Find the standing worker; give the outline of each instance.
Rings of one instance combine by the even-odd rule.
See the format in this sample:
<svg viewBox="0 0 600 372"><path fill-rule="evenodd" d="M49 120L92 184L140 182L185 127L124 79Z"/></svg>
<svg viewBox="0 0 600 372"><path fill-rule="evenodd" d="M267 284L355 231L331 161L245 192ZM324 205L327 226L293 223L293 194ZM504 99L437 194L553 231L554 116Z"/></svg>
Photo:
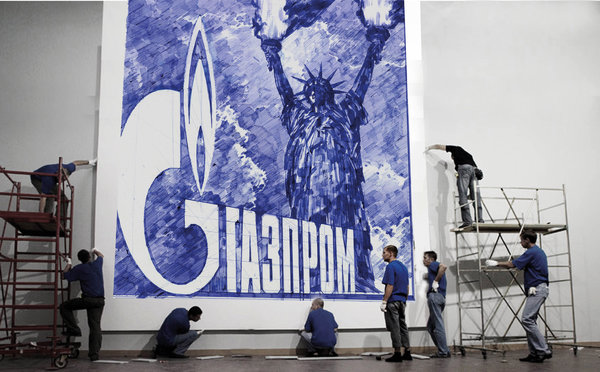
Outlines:
<svg viewBox="0 0 600 372"><path fill-rule="evenodd" d="M435 251L426 251L423 257L423 264L427 267L428 273L428 279L429 287L427 295L427 299L429 311L429 316L427 324L428 331L434 343L438 350L436 354L432 354L430 358L449 358L451 355L447 345L446 335L443 317L443 311L445 307L445 302L447 282L445 272L448 268L437 261L437 255Z"/></svg>
<svg viewBox="0 0 600 372"><path fill-rule="evenodd" d="M52 195L58 195L58 176L46 176L34 174L30 176L31 182L39 194ZM77 166L86 165L91 165L92 167L96 165L96 159L91 160L77 160L71 163L63 164L63 169L65 169L68 175L72 174L76 169ZM54 213L54 198L47 199L46 197L40 197L39 212L48 213ZM34 171L37 173L45 173L58 174L60 168L59 164L50 164L41 167Z"/></svg>
<svg viewBox="0 0 600 372"><path fill-rule="evenodd" d="M484 223L482 212L481 197L478 189L476 190L475 184L476 180L481 180L483 177L483 172L479 170L472 156L460 146L435 144L427 147L426 151L434 149L450 152L455 165L455 169L458 175L457 182L462 223L458 228L463 228L473 225L473 220L470 211L468 199L475 200L477 205L476 216L479 223ZM477 192L477 197L474 196Z"/></svg>
<svg viewBox="0 0 600 372"><path fill-rule="evenodd" d="M386 359L386 362L401 362L404 360L412 360L410 349L409 335L407 325L405 319L405 312L406 302L409 290L408 271L406 267L401 261L397 260L398 249L392 245L388 245L383 250L382 257L387 264L382 281L385 286L384 296L380 308L385 315L386 329L390 331L394 353L391 357ZM404 347L404 354L401 353L401 347Z"/></svg>
<svg viewBox="0 0 600 372"><path fill-rule="evenodd" d="M67 264L63 272L64 279L70 282L75 281L80 281L82 294L81 298L73 298L61 304L59 308L66 330L62 333L68 336L81 336L81 331L77 324L73 311L83 309L87 309L88 324L90 329L89 338L89 351L88 355L91 361L98 360L102 341L101 328L101 318L105 302L102 269L103 259L104 255L95 248L91 251L96 257L95 261L91 261L91 254L86 250L80 250L77 255L81 263L73 267L70 257L66 259Z"/></svg>
<svg viewBox="0 0 600 372"><path fill-rule="evenodd" d="M486 260L486 266L498 266L506 268L516 268L520 270L524 270L524 279L525 293L527 297L522 315L522 324L527 336L529 351L529 355L518 360L525 362L541 363L546 359L552 359L552 352L549 348L547 343L537 324L537 320L539 311L549 294L548 264L546 255L542 249L536 245L537 236L535 232L531 230L524 230L520 235L521 243L522 247L526 249L525 253L516 259L509 261L500 262L493 260Z"/></svg>

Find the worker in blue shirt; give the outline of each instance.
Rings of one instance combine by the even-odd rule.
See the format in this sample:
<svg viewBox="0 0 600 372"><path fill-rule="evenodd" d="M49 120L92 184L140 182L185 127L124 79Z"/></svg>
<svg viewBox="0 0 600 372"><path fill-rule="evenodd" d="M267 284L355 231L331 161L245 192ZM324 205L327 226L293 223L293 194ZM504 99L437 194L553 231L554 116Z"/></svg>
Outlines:
<svg viewBox="0 0 600 372"><path fill-rule="evenodd" d="M39 194L48 195L58 195L58 176L51 176L32 174L30 177L32 184ZM66 172L68 176L77 169L77 166L85 165L96 166L96 159L92 160L77 160L70 163L63 164L63 168ZM51 197L48 201L46 197L40 197L39 212L48 213L54 213L54 205L55 199ZM60 168L60 164L50 164L40 167L33 172L38 173L45 173L58 174Z"/></svg>
<svg viewBox="0 0 600 372"><path fill-rule="evenodd" d="M101 319L103 310L105 303L102 267L104 255L95 248L91 252L97 257L92 262L90 252L86 250L80 250L77 256L82 263L72 267L71 258L66 258L67 264L63 271L63 277L70 282L79 281L82 293L81 297L71 299L62 303L59 308L66 330L62 333L68 336L81 336L81 330L78 326L74 314L74 310L86 309L90 331L89 338L89 350L88 355L91 361L98 360L102 341L101 326Z"/></svg>
<svg viewBox="0 0 600 372"><path fill-rule="evenodd" d="M430 355L431 358L449 358L451 355L447 345L446 335L442 313L445 307L446 291L447 284L445 272L448 268L437 261L437 253L434 251L425 251L423 258L423 264L428 268L427 277L429 285L427 295L427 299L429 311L429 316L427 324L428 331L434 343L438 350L437 353Z"/></svg>
<svg viewBox="0 0 600 372"><path fill-rule="evenodd" d="M315 298L312 303L310 312L304 327L301 333L302 338L307 342L308 356L315 356L316 353L319 356L338 356L334 349L337 342L337 336L336 334L338 326L332 313L324 309L324 301L320 298Z"/></svg>
<svg viewBox="0 0 600 372"><path fill-rule="evenodd" d="M184 308L176 308L167 316L163 322L157 335L157 345L154 351L155 356L165 356L173 358L188 358L185 353L194 341L198 339L203 331L198 331L190 330L190 321L197 322L201 317L202 311L198 306L194 306L187 310Z"/></svg>
<svg viewBox="0 0 600 372"><path fill-rule="evenodd" d="M537 239L537 234L531 230L524 230L520 235L521 243L522 247L526 249L525 253L516 259L509 261L500 262L493 260L486 260L486 266L498 266L506 268L516 268L520 270L524 270L524 279L525 293L527 297L522 315L522 324L526 332L529 349L529 355L518 360L525 362L542 363L544 360L552 358L552 352L549 348L547 343L537 324L538 312L548 296L549 292L548 283L549 285L547 256L541 248L535 244Z"/></svg>
<svg viewBox="0 0 600 372"><path fill-rule="evenodd" d="M388 245L383 250L382 256L384 261L388 263L383 276L382 282L385 286L385 290L380 309L385 315L386 329L390 331L394 353L391 357L386 359L386 362L401 362L404 360L412 360L410 349L409 335L405 317L406 302L409 290L409 279L407 267L397 258L398 251L396 246ZM401 347L404 347L404 354L401 353Z"/></svg>

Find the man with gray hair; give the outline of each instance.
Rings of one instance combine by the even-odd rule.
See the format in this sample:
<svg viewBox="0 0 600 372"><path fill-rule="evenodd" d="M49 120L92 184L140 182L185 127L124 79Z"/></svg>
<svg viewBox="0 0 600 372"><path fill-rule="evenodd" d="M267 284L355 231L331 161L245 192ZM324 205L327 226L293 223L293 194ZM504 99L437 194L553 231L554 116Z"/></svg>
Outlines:
<svg viewBox="0 0 600 372"><path fill-rule="evenodd" d="M307 345L308 356L337 356L334 350L335 345L337 342L337 330L338 326L332 313L323 309L324 305L324 301L320 298L315 298L312 303L309 315L301 334Z"/></svg>

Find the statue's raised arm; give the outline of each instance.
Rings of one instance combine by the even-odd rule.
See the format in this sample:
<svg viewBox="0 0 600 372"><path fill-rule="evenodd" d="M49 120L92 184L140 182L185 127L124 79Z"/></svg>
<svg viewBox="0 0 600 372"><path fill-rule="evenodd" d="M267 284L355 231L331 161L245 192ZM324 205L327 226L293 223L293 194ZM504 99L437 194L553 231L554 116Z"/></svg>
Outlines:
<svg viewBox="0 0 600 372"><path fill-rule="evenodd" d="M281 44L279 40L272 39L261 40L261 46L266 58L269 70L274 72L275 83L282 100L284 106L292 103L294 99L294 93L284 72L279 53L281 49Z"/></svg>
<svg viewBox="0 0 600 372"><path fill-rule="evenodd" d="M370 43L363 64L355 80L351 91L355 93L361 104L363 101L372 78L374 66L381 61L381 54L385 44L390 35L389 31L386 28L370 26L367 30L366 38Z"/></svg>

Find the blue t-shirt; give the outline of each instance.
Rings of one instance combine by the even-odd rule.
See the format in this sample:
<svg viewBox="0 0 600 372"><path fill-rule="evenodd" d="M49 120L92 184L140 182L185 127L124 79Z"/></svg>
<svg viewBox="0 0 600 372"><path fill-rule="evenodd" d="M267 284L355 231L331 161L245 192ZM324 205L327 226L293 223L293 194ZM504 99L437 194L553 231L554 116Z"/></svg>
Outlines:
<svg viewBox="0 0 600 372"><path fill-rule="evenodd" d="M388 264L385 271L382 281L383 284L388 284L393 286L393 290L392 294L388 300L388 302L401 301L405 303L407 299L408 285L408 271L406 267L403 263L396 259Z"/></svg>
<svg viewBox="0 0 600 372"><path fill-rule="evenodd" d="M524 279L525 291L528 292L530 287L534 287L542 283L549 284L548 275L548 270L547 257L543 250L536 245L526 250L524 254L512 261L513 265L520 270L524 270Z"/></svg>
<svg viewBox="0 0 600 372"><path fill-rule="evenodd" d="M326 348L331 348L335 346L336 342L335 330L338 326L332 313L321 308L319 308L310 312L304 327L307 332L312 332L311 342L314 346Z"/></svg>
<svg viewBox="0 0 600 372"><path fill-rule="evenodd" d="M188 317L188 310L184 308L176 308L165 318L157 335L157 341L159 345L167 346L170 347L175 346L175 336L179 334L186 334L190 329L190 321Z"/></svg>
<svg viewBox="0 0 600 372"><path fill-rule="evenodd" d="M76 265L70 270L64 273L64 277L70 282L73 281L80 281L81 290L84 297L104 297L104 292L102 268L103 261L103 257L98 257L93 261Z"/></svg>
<svg viewBox="0 0 600 372"><path fill-rule="evenodd" d="M32 177L36 178L41 180L42 184L41 189L43 194L51 194L54 187L58 182L58 178L53 176L46 176L32 175ZM45 173L49 173L58 174L59 170L59 164L49 164L51 165L46 165L34 171L34 172ZM77 169L74 163L69 163L67 164L63 164L63 168L72 173Z"/></svg>
<svg viewBox="0 0 600 372"><path fill-rule="evenodd" d="M432 284L436 277L437 276L440 264L436 261L432 261L428 267L428 275L429 291L433 290L432 289ZM445 298L446 294L446 290L447 284L445 272L439 282L438 294L439 293L441 293Z"/></svg>

